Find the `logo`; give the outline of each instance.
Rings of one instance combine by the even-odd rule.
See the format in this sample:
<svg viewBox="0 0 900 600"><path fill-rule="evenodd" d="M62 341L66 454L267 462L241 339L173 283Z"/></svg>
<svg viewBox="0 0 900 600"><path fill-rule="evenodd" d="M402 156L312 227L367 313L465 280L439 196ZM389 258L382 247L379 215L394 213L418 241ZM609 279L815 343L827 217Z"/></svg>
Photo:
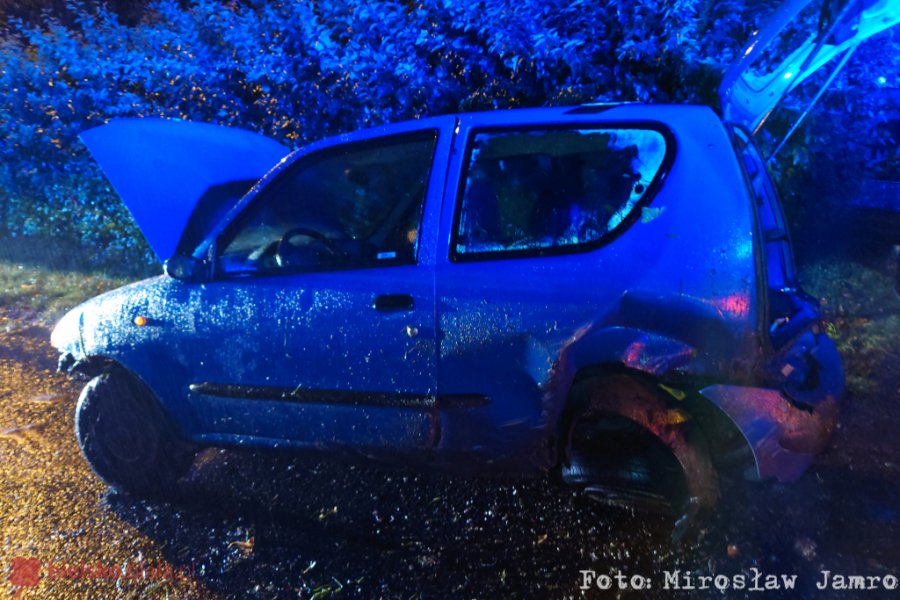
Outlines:
<svg viewBox="0 0 900 600"><path fill-rule="evenodd" d="M34 587L40 583L42 562L37 557L15 557L12 561L9 581L16 589L12 597L16 598L23 592L25 588Z"/></svg>
<svg viewBox="0 0 900 600"><path fill-rule="evenodd" d="M12 559L9 580L14 589L12 598L17 598L28 588L35 588L45 579L53 582L61 580L103 580L111 582L130 581L172 581L192 578L196 576L194 564L189 565L175 566L163 561L152 563L140 561L129 561L123 564L107 563L99 561L93 563L43 562L37 557L16 557Z"/></svg>

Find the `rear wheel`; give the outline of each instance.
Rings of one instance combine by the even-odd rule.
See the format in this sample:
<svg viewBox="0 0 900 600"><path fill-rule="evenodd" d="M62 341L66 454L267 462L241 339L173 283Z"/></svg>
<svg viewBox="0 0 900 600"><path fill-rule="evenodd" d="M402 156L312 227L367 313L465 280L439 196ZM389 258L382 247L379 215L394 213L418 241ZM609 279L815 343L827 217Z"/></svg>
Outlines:
<svg viewBox="0 0 900 600"><path fill-rule="evenodd" d="M190 468L195 452L194 446L181 440L152 394L138 379L122 369L115 369L90 380L80 395L76 411L76 433L82 452L96 473L110 486L141 494L153 494L166 491Z"/></svg>
<svg viewBox="0 0 900 600"><path fill-rule="evenodd" d="M576 383L572 390L572 410L562 469L563 481L582 488L594 499L604 504L658 513L693 514L699 509L713 506L718 496L717 478L704 441L688 414L676 407L668 406L664 397L648 382L626 375L612 375L601 378L590 378Z"/></svg>

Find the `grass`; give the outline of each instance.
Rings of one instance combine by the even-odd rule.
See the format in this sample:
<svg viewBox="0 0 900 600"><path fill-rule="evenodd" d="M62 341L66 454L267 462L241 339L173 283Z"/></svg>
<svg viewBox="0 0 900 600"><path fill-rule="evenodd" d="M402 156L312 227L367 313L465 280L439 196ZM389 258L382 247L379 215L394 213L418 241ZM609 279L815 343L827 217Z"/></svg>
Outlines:
<svg viewBox="0 0 900 600"><path fill-rule="evenodd" d="M69 309L94 296L152 274L152 270L142 263L131 269L113 265L102 268L91 264L90 254L76 243L67 243L56 240L25 238L0 238L0 326L10 327L13 322L23 325L32 324L51 326Z"/></svg>
<svg viewBox="0 0 900 600"><path fill-rule="evenodd" d="M896 257L870 255L861 259L850 256L835 256L805 265L801 270L801 278L808 291L820 300L827 330L843 358L848 390L865 398L887 393L895 398L900 392L900 296L894 288L893 269L897 269Z"/></svg>
<svg viewBox="0 0 900 600"><path fill-rule="evenodd" d="M67 310L84 301L101 293L128 283L130 279L113 277L100 273L61 272L50 269L0 261L0 311L7 313L5 318L15 318L49 326L61 317Z"/></svg>

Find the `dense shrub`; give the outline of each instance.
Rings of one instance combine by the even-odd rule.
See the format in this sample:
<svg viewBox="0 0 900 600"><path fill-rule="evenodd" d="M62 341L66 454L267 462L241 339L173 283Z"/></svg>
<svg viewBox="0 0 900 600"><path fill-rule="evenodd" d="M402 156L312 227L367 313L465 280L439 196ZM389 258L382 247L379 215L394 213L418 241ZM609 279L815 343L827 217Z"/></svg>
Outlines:
<svg viewBox="0 0 900 600"><path fill-rule="evenodd" d="M82 238L111 255L147 251L128 216L77 139L78 132L122 115L174 117L244 127L294 146L329 134L401 119L464 110L577 103L595 100L689 101L714 104L717 81L751 31L777 2L706 1L702 0L591 2L584 0L510 0L450 1L337 0L326 2L287 0L233 2L160 0L150 3L139 22L126 25L109 9L75 1L64 16L46 16L39 28L16 20L0 45L0 156L0 229L12 234L45 234Z"/></svg>

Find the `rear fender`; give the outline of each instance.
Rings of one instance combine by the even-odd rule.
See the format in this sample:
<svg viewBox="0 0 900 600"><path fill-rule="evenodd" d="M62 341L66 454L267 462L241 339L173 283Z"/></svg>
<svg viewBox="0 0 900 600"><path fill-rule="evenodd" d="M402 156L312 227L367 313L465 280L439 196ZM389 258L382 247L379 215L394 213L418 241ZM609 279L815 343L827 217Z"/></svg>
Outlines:
<svg viewBox="0 0 900 600"><path fill-rule="evenodd" d="M693 376L718 376L731 380L747 378L754 368L757 355L752 348L755 340L751 317L728 320L719 307L703 300L684 295L662 295L638 291L624 293L612 310L592 324L583 328L563 344L546 388L545 407L550 417L550 423L557 423L577 375L596 368L609 368L631 370L662 379L674 371Z"/></svg>
<svg viewBox="0 0 900 600"><path fill-rule="evenodd" d="M612 310L593 323L581 329L563 345L545 390L544 403L550 437L558 443L549 444L557 454L552 458L559 462L560 442L566 434L566 418L571 416L570 392L576 380L593 375L616 372L629 372L638 377L661 381L682 378L723 380L743 383L749 380L756 369L759 356L759 346L756 340L752 310L731 314L711 300L680 294L657 294L647 291L633 290L624 293Z"/></svg>
<svg viewBox="0 0 900 600"><path fill-rule="evenodd" d="M810 464L814 456L823 450L836 425L840 402L845 386L840 357L834 344L815 322L779 351L766 366L766 387L715 385L702 389L699 393L735 425L751 450L754 462L754 479L772 478L782 481L795 481Z"/></svg>
<svg viewBox="0 0 900 600"><path fill-rule="evenodd" d="M687 366L696 354L695 348L679 340L631 327L614 326L595 329L586 329L575 336L565 347L553 368L544 398L548 426L552 428L549 435L560 443L566 436L574 410L570 392L577 379L600 373L630 371L642 376L661 377L675 369ZM554 453L550 460L554 464L558 462L562 448L559 443L554 443L549 445Z"/></svg>

